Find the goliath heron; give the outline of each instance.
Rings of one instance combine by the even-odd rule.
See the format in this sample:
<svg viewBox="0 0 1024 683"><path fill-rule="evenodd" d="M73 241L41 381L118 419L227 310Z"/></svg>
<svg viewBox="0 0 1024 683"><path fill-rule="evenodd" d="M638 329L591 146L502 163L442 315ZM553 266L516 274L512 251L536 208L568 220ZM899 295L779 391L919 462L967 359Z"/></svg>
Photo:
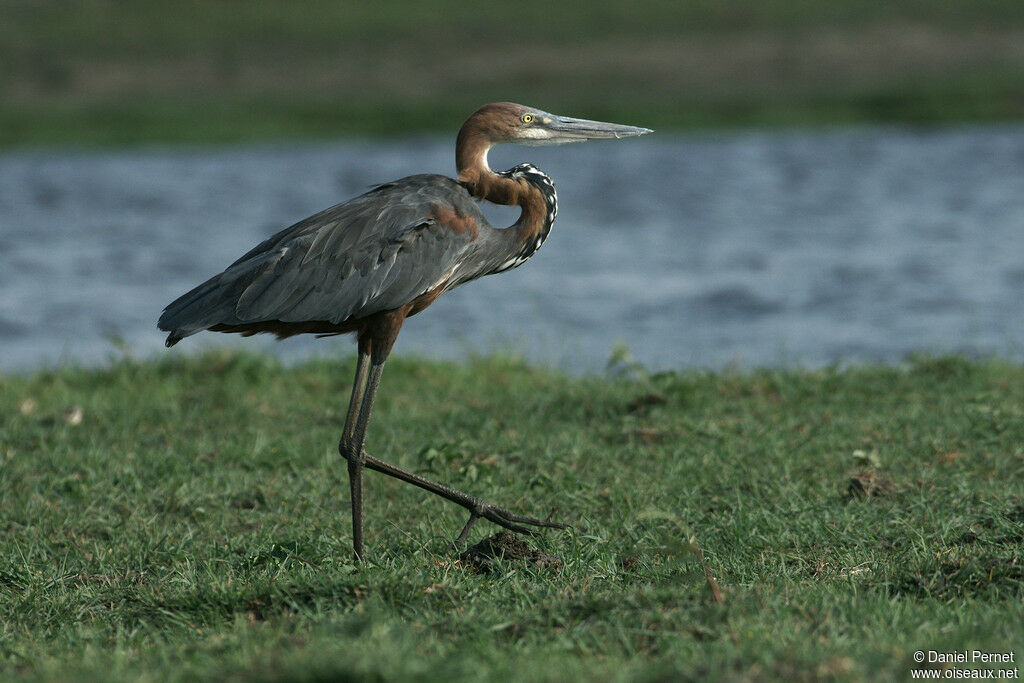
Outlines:
<svg viewBox="0 0 1024 683"><path fill-rule="evenodd" d="M500 143L552 144L643 135L650 129L557 116L511 102L481 106L459 129L456 147L458 181L441 175L413 175L377 187L360 196L309 217L267 239L218 274L168 305L159 319L158 328L168 332L167 347L202 330L251 334L269 332L281 338L303 333L333 335L355 332L358 344L358 363L339 450L348 463L351 494L354 554L359 561L364 557L362 510L362 473L364 466L426 489L466 508L471 515L456 543L462 542L477 519L482 517L516 532L532 533L525 525L563 529L563 524L515 514L375 458L364 452L365 435L383 367L405 319L423 310L443 293L470 280L515 268L530 258L546 240L557 212L556 188L550 178L531 164L520 164L506 171L493 172L486 161L489 148ZM522 208L516 224L502 230L491 227L476 204L477 199Z"/></svg>

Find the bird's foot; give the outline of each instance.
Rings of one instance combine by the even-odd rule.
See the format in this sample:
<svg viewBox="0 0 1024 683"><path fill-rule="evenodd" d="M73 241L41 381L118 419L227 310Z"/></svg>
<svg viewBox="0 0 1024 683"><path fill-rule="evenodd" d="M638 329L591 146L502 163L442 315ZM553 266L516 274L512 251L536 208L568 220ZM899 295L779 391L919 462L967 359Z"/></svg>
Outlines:
<svg viewBox="0 0 1024 683"><path fill-rule="evenodd" d="M511 531L527 535L536 535L536 531L522 525L527 525L545 528L563 529L568 528L566 524L549 520L542 520L528 516L516 514L502 508L474 499L474 504L458 503L470 510L470 517L455 543L459 547L465 540L478 519L483 518Z"/></svg>
<svg viewBox="0 0 1024 683"><path fill-rule="evenodd" d="M478 519L483 518L511 531L528 535L536 535L536 531L527 526L558 529L566 529L567 524L516 514L502 508L486 503L480 499L398 467L370 455L364 450L362 454L364 459L365 467L394 477L440 496L467 509L470 513L470 517L456 541L457 546L462 544Z"/></svg>

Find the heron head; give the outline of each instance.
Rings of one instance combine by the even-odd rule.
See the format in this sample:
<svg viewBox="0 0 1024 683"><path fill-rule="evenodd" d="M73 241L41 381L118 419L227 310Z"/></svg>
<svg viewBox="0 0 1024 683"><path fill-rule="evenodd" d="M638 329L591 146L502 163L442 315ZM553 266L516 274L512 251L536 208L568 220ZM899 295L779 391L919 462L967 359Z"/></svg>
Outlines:
<svg viewBox="0 0 1024 683"><path fill-rule="evenodd" d="M538 145L561 144L596 139L612 139L637 136L652 133L651 129L560 116L522 105L504 102L484 105L466 120L459 132L456 145L456 162L460 181L473 185L491 172L487 162L488 151L494 144L511 143Z"/></svg>
<svg viewBox="0 0 1024 683"><path fill-rule="evenodd" d="M577 142L593 139L615 139L643 135L653 131L646 128L560 116L527 106L507 102L484 105L473 114L462 128L478 129L492 143L512 143L534 145L550 145Z"/></svg>

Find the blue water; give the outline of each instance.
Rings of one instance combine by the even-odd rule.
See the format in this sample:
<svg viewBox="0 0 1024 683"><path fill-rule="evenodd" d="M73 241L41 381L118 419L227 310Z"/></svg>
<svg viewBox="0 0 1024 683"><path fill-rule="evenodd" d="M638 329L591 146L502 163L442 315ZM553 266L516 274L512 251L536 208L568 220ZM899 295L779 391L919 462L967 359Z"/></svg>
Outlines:
<svg viewBox="0 0 1024 683"><path fill-rule="evenodd" d="M602 370L615 344L626 343L636 359L652 368L783 365L900 360L913 351L995 353L1021 358L1024 338L1024 126L918 131L885 128L826 132L746 133L709 136L652 135L646 138L547 148L501 147L490 155L494 169L530 160L556 179L561 209L550 239L531 261L515 271L479 280L451 292L406 325L395 352L450 358L498 349L574 370ZM343 143L187 150L160 149L108 152L25 151L0 155L0 370L23 370L65 362L99 363L119 355L111 339L122 339L135 356L185 352L225 342L270 349L289 358L351 350L347 338L273 342L204 333L165 352L154 322L165 304L224 267L267 235L315 211L362 192L370 185L417 172L453 173L452 140L433 138L381 143ZM511 224L517 213L506 208L489 212L496 224Z"/></svg>

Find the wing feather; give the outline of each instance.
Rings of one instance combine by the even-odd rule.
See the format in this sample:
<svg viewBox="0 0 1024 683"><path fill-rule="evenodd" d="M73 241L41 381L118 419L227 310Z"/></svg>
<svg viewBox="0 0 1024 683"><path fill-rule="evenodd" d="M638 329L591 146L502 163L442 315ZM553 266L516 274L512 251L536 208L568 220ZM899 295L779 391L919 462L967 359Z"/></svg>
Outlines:
<svg viewBox="0 0 1024 683"><path fill-rule="evenodd" d="M485 225L485 220L467 192L453 180L440 176L413 176L378 187L348 202L331 207L280 232L253 248L221 273L168 305L158 324L178 338L218 324L233 325L267 321L297 322L324 321L335 323L399 307L434 287L472 250L473 236L464 231L453 231L435 218L438 208L454 208Z"/></svg>

